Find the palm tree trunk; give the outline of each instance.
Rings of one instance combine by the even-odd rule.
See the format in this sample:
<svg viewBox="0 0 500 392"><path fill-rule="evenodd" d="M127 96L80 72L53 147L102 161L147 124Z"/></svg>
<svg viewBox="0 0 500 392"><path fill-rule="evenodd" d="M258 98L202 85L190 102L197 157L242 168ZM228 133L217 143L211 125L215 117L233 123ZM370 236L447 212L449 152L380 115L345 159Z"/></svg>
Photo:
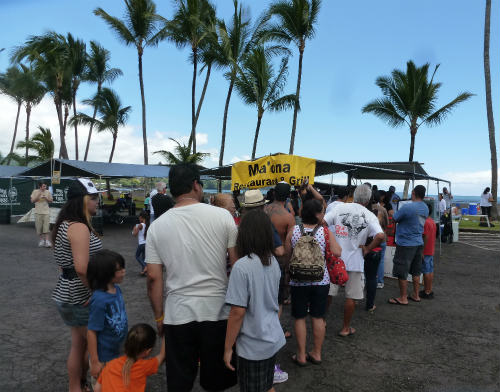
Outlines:
<svg viewBox="0 0 500 392"><path fill-rule="evenodd" d="M144 156L144 164L148 166L148 149L147 142L146 119L146 108L144 92L143 74L142 65L142 60L143 48L139 46L138 51L138 57L139 77L141 97L142 107L142 122L143 134Z"/></svg>
<svg viewBox="0 0 500 392"><path fill-rule="evenodd" d="M219 166L223 166L223 159L224 155L225 143L226 132L227 122L228 110L232 92L234 86L235 78L236 77L232 77L230 83L226 99L223 120L223 124L221 140L221 145L219 159Z"/></svg>
<svg viewBox="0 0 500 392"><path fill-rule="evenodd" d="M490 40L490 26L491 4L491 0L486 0L485 19L484 44L484 69L486 93L486 102L488 126L489 140L491 160L491 176L492 174L491 191L494 201L491 210L492 216L496 218L498 217L497 201L498 191L498 167L496 149L495 130L492 103L491 87L490 64L489 52Z"/></svg>
<svg viewBox="0 0 500 392"><path fill-rule="evenodd" d="M115 149L117 137L116 135L118 130L117 129L115 130L116 134L113 134L113 140L112 147L109 159L109 163L113 162L112 161Z"/></svg>
<svg viewBox="0 0 500 392"><path fill-rule="evenodd" d="M93 122L92 122L90 126L86 148L85 152L84 161L87 161L90 143L93 129L94 122ZM98 95L100 93L102 86L101 82L98 82L97 91ZM95 105L94 110L92 120L95 121L96 116L97 112L97 108Z"/></svg>
<svg viewBox="0 0 500 392"><path fill-rule="evenodd" d="M417 131L416 124L417 123L412 121L412 123L410 127L411 141L410 145L409 162L413 162L415 143L415 138ZM409 186L410 182L411 181L407 180L405 182L403 194L403 199L407 199L409 192Z"/></svg>
<svg viewBox="0 0 500 392"><path fill-rule="evenodd" d="M193 47L193 67L192 90L192 126L190 138L190 142L188 146L193 148L193 154L197 153L196 152L196 98L195 94L196 90L197 63L197 49Z"/></svg>
<svg viewBox="0 0 500 392"><path fill-rule="evenodd" d="M67 120L69 116L69 107L67 103L65 104L64 105L64 119L63 123L64 131L64 135L66 134L67 122Z"/></svg>
<svg viewBox="0 0 500 392"><path fill-rule="evenodd" d="M258 119L255 133L253 146L252 155L251 159L253 160L255 159L257 142L262 118L262 114L259 113L258 115Z"/></svg>
<svg viewBox="0 0 500 392"><path fill-rule="evenodd" d="M76 120L74 124L75 138L75 159L78 160L79 160L79 156L78 139L78 135L77 124ZM73 113L76 118L77 111L76 108L76 91L74 88L73 93Z"/></svg>
<svg viewBox="0 0 500 392"><path fill-rule="evenodd" d="M56 97L55 96L54 99L57 113L60 131L60 143L59 158L66 159L68 159L68 155L65 140L65 130L63 117L62 110L62 104L60 98Z"/></svg>
<svg viewBox="0 0 500 392"><path fill-rule="evenodd" d="M25 155L25 164L28 165L29 145L28 147L29 137L29 125L31 110L31 104L28 102L26 102L26 131L25 140L26 144Z"/></svg>
<svg viewBox="0 0 500 392"><path fill-rule="evenodd" d="M201 110L207 88L209 81L211 73L211 69L212 65L210 62L207 67L207 71L205 80L204 84L200 98L198 105L198 107L196 113L195 123L197 124Z"/></svg>
<svg viewBox="0 0 500 392"><path fill-rule="evenodd" d="M12 154L14 150L16 137L17 137L17 133L18 123L20 112L21 107L22 103L21 101L18 101L18 106L16 118L14 131L12 141L10 150L9 155L7 159L7 165L9 165L11 161Z"/></svg>
<svg viewBox="0 0 500 392"><path fill-rule="evenodd" d="M90 126L85 152L84 159L84 161L87 161L89 149L92 133L94 123L92 122ZM95 119L97 111L97 107L94 107L93 117L92 118L94 122L95 120Z"/></svg>
<svg viewBox="0 0 500 392"><path fill-rule="evenodd" d="M295 134L296 132L297 116L299 105L300 92L301 80L302 66L304 46L305 46L305 42L302 42L299 48L299 63L297 83L296 92L296 100L294 110L292 130L290 144L289 154L292 155L294 151Z"/></svg>

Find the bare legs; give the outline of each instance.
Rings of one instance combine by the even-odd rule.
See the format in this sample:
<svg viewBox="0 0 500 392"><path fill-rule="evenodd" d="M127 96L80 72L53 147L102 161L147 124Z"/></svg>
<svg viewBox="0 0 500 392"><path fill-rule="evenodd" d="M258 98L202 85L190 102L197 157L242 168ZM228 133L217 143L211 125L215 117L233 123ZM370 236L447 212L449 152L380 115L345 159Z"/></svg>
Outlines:
<svg viewBox="0 0 500 392"><path fill-rule="evenodd" d="M432 273L428 273L423 275L424 277L424 289L426 294L428 294L432 293L433 278L434 274L433 271Z"/></svg>
<svg viewBox="0 0 500 392"><path fill-rule="evenodd" d="M341 331L339 332L342 334L349 334L350 332L350 324L355 308L355 301L356 300L347 298L344 305L344 312L343 327Z"/></svg>
<svg viewBox="0 0 500 392"><path fill-rule="evenodd" d="M311 317L313 336L313 347L309 354L317 361L321 361L321 351L325 336L325 322L323 318L317 318ZM306 321L305 317L300 319L296 319L294 325L297 344L297 361L304 364L306 361L306 338L307 340Z"/></svg>
<svg viewBox="0 0 500 392"><path fill-rule="evenodd" d="M81 381L84 375L84 370L88 368L87 351L87 341L86 339L87 327L71 327L71 347L67 362L67 366L69 378L69 392L81 392Z"/></svg>

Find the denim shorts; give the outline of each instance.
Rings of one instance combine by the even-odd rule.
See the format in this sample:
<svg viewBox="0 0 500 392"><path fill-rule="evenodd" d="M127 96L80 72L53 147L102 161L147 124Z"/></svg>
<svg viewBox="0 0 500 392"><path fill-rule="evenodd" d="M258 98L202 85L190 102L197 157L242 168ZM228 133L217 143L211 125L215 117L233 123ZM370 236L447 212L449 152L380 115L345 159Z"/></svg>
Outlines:
<svg viewBox="0 0 500 392"><path fill-rule="evenodd" d="M56 301L57 308L63 320L66 325L72 327L76 327L87 326L89 317L89 306L83 306L83 304L71 304L58 302Z"/></svg>
<svg viewBox="0 0 500 392"><path fill-rule="evenodd" d="M423 257L422 264L422 271L420 271L424 274L433 273L434 269L433 256L431 255L426 255Z"/></svg>

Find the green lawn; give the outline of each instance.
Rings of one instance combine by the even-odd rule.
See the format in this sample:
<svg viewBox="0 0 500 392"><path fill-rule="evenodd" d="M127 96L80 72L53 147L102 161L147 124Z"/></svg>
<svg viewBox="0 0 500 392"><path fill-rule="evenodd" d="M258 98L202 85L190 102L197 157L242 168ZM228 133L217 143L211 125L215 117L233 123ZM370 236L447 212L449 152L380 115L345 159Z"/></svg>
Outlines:
<svg viewBox="0 0 500 392"><path fill-rule="evenodd" d="M499 231L500 229L500 225L498 221L494 222L495 227L488 228L488 227L479 226L479 218L475 218L465 217L461 219L459 227L462 228L473 229L486 230L490 230Z"/></svg>

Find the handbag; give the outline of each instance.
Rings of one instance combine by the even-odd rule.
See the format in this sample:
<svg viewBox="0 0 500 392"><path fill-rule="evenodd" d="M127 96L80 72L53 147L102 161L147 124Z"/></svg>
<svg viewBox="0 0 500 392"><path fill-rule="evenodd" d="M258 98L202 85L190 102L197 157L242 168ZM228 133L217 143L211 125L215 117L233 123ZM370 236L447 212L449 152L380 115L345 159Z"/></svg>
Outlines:
<svg viewBox="0 0 500 392"><path fill-rule="evenodd" d="M346 269L344 261L339 257L337 257L331 252L329 244L329 229L325 224L324 228L325 248L325 257L327 269L329 274L330 280L332 284L340 285L344 285L348 281L349 277Z"/></svg>

